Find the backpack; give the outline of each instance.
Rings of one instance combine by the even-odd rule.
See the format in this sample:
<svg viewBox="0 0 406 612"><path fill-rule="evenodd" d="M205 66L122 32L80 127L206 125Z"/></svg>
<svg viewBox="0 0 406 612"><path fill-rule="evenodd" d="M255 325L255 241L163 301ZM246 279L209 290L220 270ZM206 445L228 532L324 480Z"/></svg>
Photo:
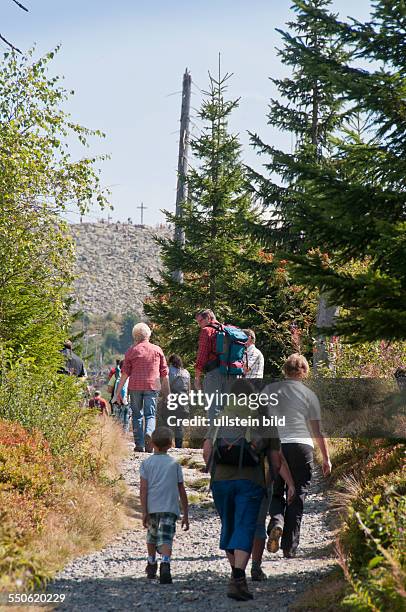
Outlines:
<svg viewBox="0 0 406 612"><path fill-rule="evenodd" d="M171 393L179 394L182 393L188 393L189 389L190 381L190 377L188 371L181 368L180 372L171 380L170 378L170 387Z"/></svg>
<svg viewBox="0 0 406 612"><path fill-rule="evenodd" d="M219 435L219 429L218 427L213 441L212 458L211 456L212 469L217 465L226 465L235 466L240 469L243 467L255 467L259 465L261 460L260 454L256 450L251 444L250 429L248 426L244 433L238 434L233 437Z"/></svg>
<svg viewBox="0 0 406 612"><path fill-rule="evenodd" d="M244 373L243 366L244 356L246 352L246 344L248 337L240 328L230 325L210 324L208 325L216 330L216 342L217 366L221 374L232 376L242 376Z"/></svg>

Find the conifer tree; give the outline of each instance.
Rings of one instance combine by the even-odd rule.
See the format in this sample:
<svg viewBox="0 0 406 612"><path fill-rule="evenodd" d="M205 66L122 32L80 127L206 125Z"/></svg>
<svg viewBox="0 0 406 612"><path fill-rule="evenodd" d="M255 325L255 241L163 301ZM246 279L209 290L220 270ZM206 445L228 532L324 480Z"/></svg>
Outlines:
<svg viewBox="0 0 406 612"><path fill-rule="evenodd" d="M289 196L295 203L295 214L289 217L291 233L301 233L302 253L290 253L289 258L295 262L297 275L301 282L328 292L331 302L342 305L346 310L337 322L336 331L354 340L401 339L406 338L406 317L404 305L406 300L405 177L405 129L406 125L405 78L406 19L403 2L380 0L375 3L371 21L364 24L358 22L344 23L309 3L297 3L313 23L324 30L329 38L351 48L351 61L326 56L318 48L310 48L299 40L290 40L307 76L316 75L321 83L335 92L336 98L345 100L347 106L370 120L363 140L356 131L347 126L329 140L334 146L331 158L290 154L277 154L276 162L282 175L290 181ZM355 62L360 59L373 63L370 69L361 68Z"/></svg>
<svg viewBox="0 0 406 612"><path fill-rule="evenodd" d="M191 147L197 166L190 170L187 178L188 190L188 201L183 204L183 214L181 219L166 211L167 221L178 224L185 231L185 245L181 245L173 239L160 239L164 267L160 281L156 282L151 279L152 297L145 305L146 312L158 328L160 340L168 350L181 352L189 361L195 352L198 330L194 318L195 311L201 308L212 308L219 319L230 321L236 316L231 298L247 278L241 264L244 258L252 256L259 250L252 242L247 242L243 229L244 221L254 221L259 217L251 205L251 199L246 189L246 179L240 156L241 149L237 136L229 134L228 123L231 114L238 105L238 100L228 101L225 96L230 75L210 77L210 89L206 92L198 115L204 126L199 136L191 140ZM181 284L172 278L172 272L177 269L182 269L184 280ZM241 321L233 320L237 325Z"/></svg>
<svg viewBox="0 0 406 612"><path fill-rule="evenodd" d="M174 239L160 240L164 265L160 282L150 279L152 297L145 305L145 311L156 326L155 333L166 352L179 352L190 365L195 355L199 330L194 320L196 309L212 308L219 320L245 327L253 327L258 332L260 347L264 352L267 373L279 371L280 362L294 347L292 325L300 324L301 329L308 328L308 308L303 308L304 300L299 289L290 282L288 273L246 234L246 224L259 223L260 214L253 206L247 188L246 172L240 158L240 146L237 137L228 132L228 121L239 100L225 101L225 94L229 75L222 78L210 78L210 89L205 95L200 112L204 127L199 137L190 142L197 167L191 169L187 178L189 198L185 204L182 219L166 212L168 221L181 226L185 233L185 245L181 246ZM174 280L172 272L177 269L183 270L183 284Z"/></svg>

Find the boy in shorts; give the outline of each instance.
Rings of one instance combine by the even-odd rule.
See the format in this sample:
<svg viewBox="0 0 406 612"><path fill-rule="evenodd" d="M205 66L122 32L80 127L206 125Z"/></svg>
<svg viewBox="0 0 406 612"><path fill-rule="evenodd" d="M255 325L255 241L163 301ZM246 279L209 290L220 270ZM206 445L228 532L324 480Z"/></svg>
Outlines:
<svg viewBox="0 0 406 612"><path fill-rule="evenodd" d="M149 579L156 578L158 567L156 557L157 550L161 555L160 574L160 584L172 584L170 566L173 540L176 528L176 521L180 514L179 505L179 497L181 502L183 514L182 527L186 532L189 528L188 511L188 502L183 480L182 467L166 452L172 447L173 439L172 431L167 427L159 427L152 433L153 454L141 463L140 470L140 498L142 510L143 526L148 529L147 537L148 562L145 570Z"/></svg>

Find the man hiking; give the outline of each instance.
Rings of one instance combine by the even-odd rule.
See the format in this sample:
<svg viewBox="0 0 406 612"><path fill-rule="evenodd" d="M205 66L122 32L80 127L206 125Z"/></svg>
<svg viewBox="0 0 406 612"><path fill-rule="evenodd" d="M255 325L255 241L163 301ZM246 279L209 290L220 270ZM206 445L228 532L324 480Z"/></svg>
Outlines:
<svg viewBox="0 0 406 612"><path fill-rule="evenodd" d="M222 405L219 396L225 392L227 383L229 377L243 375L243 360L247 336L242 330L230 325L223 325L218 322L212 310L206 309L199 311L196 315L196 321L201 329L199 337L198 348L195 369L195 390L203 389L206 397L211 396L211 401L208 412L210 423L222 409ZM203 382L201 376L205 374ZM221 348L221 344L224 348L224 353Z"/></svg>

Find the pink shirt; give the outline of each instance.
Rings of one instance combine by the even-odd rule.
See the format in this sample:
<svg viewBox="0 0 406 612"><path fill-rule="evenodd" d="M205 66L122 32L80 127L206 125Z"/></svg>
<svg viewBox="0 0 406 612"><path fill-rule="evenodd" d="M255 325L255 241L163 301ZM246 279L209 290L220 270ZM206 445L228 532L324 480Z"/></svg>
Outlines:
<svg viewBox="0 0 406 612"><path fill-rule="evenodd" d="M134 345L126 352L122 371L129 376L129 380L128 391L140 391L157 390L159 387L158 379L168 376L168 368L166 360L162 350L159 346L153 344L145 340Z"/></svg>

